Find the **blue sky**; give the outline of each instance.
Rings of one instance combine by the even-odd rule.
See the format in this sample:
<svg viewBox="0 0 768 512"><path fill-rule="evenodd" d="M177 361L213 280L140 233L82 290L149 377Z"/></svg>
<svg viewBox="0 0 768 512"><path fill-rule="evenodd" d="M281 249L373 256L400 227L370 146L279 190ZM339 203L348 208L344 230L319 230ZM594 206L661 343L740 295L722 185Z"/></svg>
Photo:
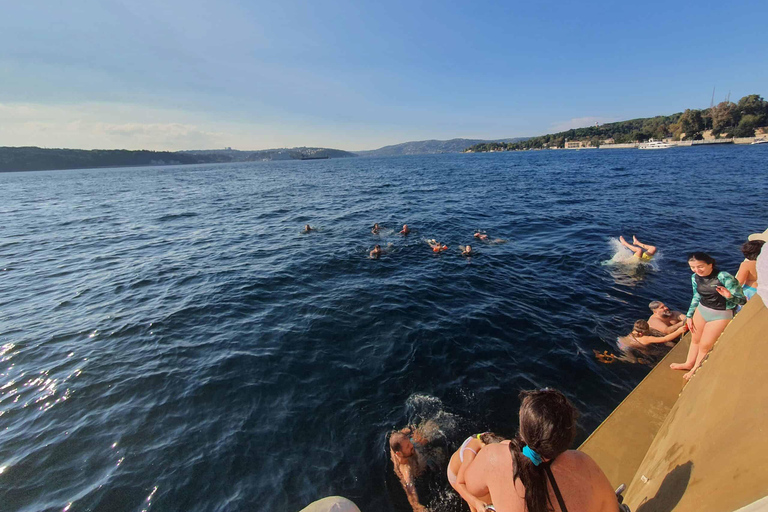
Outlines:
<svg viewBox="0 0 768 512"><path fill-rule="evenodd" d="M371 149L408 140L532 136L571 127L706 107L716 86L716 103L730 91L732 101L752 92L768 97L767 2L483 2L258 1L28 0L3 4L0 27L0 145L37 145L45 147L179 149L217 148L260 149L273 147L320 146L352 150Z"/></svg>

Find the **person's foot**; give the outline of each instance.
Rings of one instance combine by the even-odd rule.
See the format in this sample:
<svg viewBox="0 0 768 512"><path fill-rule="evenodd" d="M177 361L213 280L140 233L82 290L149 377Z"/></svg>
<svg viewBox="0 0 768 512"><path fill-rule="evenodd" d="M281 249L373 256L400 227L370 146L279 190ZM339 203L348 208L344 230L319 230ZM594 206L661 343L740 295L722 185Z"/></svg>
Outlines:
<svg viewBox="0 0 768 512"><path fill-rule="evenodd" d="M683 379L687 381L690 381L695 372L694 370L690 370L690 371L685 374L684 373Z"/></svg>
<svg viewBox="0 0 768 512"><path fill-rule="evenodd" d="M627 243L623 236L620 236L619 239L622 244L627 244Z"/></svg>
<svg viewBox="0 0 768 512"><path fill-rule="evenodd" d="M636 236L633 235L633 242L635 245L639 245L640 242L637 240Z"/></svg>
<svg viewBox="0 0 768 512"><path fill-rule="evenodd" d="M688 365L687 363L672 363L671 365L670 363L670 368L674 370L690 370L692 369L692 365Z"/></svg>

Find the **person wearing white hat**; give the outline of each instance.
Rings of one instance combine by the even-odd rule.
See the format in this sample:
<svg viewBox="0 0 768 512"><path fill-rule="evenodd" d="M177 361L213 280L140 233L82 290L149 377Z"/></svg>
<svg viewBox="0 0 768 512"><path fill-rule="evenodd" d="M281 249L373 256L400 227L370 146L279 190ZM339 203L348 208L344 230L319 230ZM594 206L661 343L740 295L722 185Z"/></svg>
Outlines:
<svg viewBox="0 0 768 512"><path fill-rule="evenodd" d="M768 244L764 244L759 256L757 258L756 268L757 276L757 293L762 299L764 303L768 306L768 248L767 250ZM759 241L768 242L768 228L763 233L754 233L748 237L748 241ZM764 279L760 280L760 275L762 275Z"/></svg>

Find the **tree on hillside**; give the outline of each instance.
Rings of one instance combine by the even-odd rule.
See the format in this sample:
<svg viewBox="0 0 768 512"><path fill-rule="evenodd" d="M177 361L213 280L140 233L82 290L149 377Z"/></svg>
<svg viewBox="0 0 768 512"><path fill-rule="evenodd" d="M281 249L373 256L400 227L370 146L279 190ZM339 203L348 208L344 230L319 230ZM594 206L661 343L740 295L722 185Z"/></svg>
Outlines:
<svg viewBox="0 0 768 512"><path fill-rule="evenodd" d="M757 115L748 114L742 116L740 121L734 132L734 137L751 137L755 136L755 131L759 124L760 119Z"/></svg>
<svg viewBox="0 0 768 512"><path fill-rule="evenodd" d="M768 103L760 95L753 94L744 97L740 99L737 105L737 109L741 115L754 115L760 118L768 114Z"/></svg>
<svg viewBox="0 0 768 512"><path fill-rule="evenodd" d="M695 140L701 139L701 133L704 129L705 124L700 110L696 110L686 109L679 121L681 131L685 133L685 138Z"/></svg>
<svg viewBox="0 0 768 512"><path fill-rule="evenodd" d="M712 120L712 131L713 135L719 135L724 132L729 128L735 127L738 123L738 113L736 104L730 102L724 101L715 106L710 109L710 116Z"/></svg>

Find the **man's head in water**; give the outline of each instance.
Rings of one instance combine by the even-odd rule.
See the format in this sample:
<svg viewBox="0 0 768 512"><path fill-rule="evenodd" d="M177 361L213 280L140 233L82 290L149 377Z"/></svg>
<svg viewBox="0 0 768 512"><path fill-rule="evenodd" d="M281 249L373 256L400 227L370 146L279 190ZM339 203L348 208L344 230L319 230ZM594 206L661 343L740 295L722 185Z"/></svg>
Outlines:
<svg viewBox="0 0 768 512"><path fill-rule="evenodd" d="M472 253L472 249L470 245L467 245L462 252L464 253L462 254L468 255Z"/></svg>
<svg viewBox="0 0 768 512"><path fill-rule="evenodd" d="M305 224L304 231L307 232L308 232L312 230L312 229L308 223L306 226Z"/></svg>
<svg viewBox="0 0 768 512"><path fill-rule="evenodd" d="M389 441L390 449L398 455L407 458L413 455L415 449L408 436L401 432L395 432L391 434Z"/></svg>
<svg viewBox="0 0 768 512"><path fill-rule="evenodd" d="M666 318L670 316L671 312L669 308L660 301L654 301L649 304L650 309L653 313L653 315Z"/></svg>

